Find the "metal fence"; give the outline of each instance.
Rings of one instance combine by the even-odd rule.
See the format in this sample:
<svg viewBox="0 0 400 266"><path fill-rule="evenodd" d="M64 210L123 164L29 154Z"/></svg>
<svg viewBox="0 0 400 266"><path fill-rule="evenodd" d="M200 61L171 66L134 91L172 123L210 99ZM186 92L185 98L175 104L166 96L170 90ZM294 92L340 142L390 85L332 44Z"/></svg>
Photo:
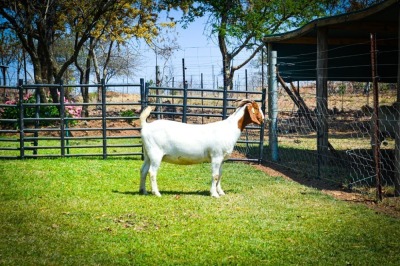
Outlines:
<svg viewBox="0 0 400 266"><path fill-rule="evenodd" d="M211 90L187 88L173 88L151 87L141 79L139 84L123 84L117 85L105 84L85 85L41 84L28 85L20 83L18 87L3 87L3 97L0 106L0 121L2 125L0 129L0 158L17 159L48 157L77 157L86 156L107 158L111 156L142 157L142 149L139 118L140 111L147 105L156 106L155 111L150 119L167 119L190 123L202 124L220 120L226 118L231 110L235 109L234 101L239 98L251 98L261 103L265 103L265 92L229 92L221 90ZM246 128L235 148L232 160L240 160L261 162L263 153L263 127L251 125ZM59 103L52 103L50 97L47 103L40 102L39 89L55 87L59 93ZM84 88L89 91L89 102L83 102L82 92ZM87 110L88 116L82 118L82 109Z"/></svg>
<svg viewBox="0 0 400 266"><path fill-rule="evenodd" d="M302 87L292 83L293 90L298 93L306 108L302 109L297 106L283 87L279 89L278 133L279 139L279 161L274 161L271 157L270 149L267 144L264 149L265 153L263 157L270 167L277 165L289 168L300 174L302 181L306 180L316 186L322 185L327 189L346 188L373 196L376 192L376 170L374 157L374 125L371 93L365 92L369 84L365 82L352 83L338 82L330 82L328 99L330 108L327 112L327 122L329 126L329 152L321 159L318 153L316 127L318 123L316 109L317 103L315 82L302 83ZM400 170L396 165L395 150L396 138L400 138L399 133L396 129L400 113L395 107L397 102L397 87L390 84L380 84L379 121L379 140L380 174L384 197L390 197L395 194L396 182L396 175ZM267 127L265 136L269 134Z"/></svg>
<svg viewBox="0 0 400 266"><path fill-rule="evenodd" d="M267 95L263 92L229 91L186 88L152 87L141 80L139 84L121 85L102 84L90 85L21 85L17 87L0 88L2 95L0 107L0 158L18 159L46 157L76 157L87 156L104 158L120 156L140 159L142 155L139 116L141 110L148 105L156 107L149 120L166 119L189 123L203 124L225 119L235 108L235 100L241 98L251 98L262 104L264 110ZM329 83L329 104L331 108L328 112L330 153L321 161L318 155L315 125L318 121L316 114L315 84L303 84L297 91L307 107L305 111L297 107L282 86L278 91L278 160L273 160L268 139L269 126L248 126L237 143L231 160L236 160L263 163L272 168L276 165L286 167L301 173L303 179L319 179L325 182L369 194L374 194L376 173L372 145L373 139L370 100L368 94L364 94L366 83L333 83ZM386 196L394 195L395 175L399 170L394 163L395 140L399 133L390 126L398 121L399 114L394 107L397 89L389 84L380 86L381 131L384 138L380 147L382 185ZM39 88L47 88L51 86L56 87L60 93L60 103L40 103ZM73 115L74 108L88 108L89 117L77 117ZM82 86L90 91L88 103L84 103L81 92ZM13 117L5 116L5 112L15 112Z"/></svg>

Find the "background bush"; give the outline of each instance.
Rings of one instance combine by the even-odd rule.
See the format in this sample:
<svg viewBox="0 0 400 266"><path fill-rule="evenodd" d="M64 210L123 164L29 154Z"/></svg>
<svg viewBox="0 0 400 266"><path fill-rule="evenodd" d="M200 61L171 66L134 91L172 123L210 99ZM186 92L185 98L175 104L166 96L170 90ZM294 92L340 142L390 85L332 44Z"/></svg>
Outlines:
<svg viewBox="0 0 400 266"><path fill-rule="evenodd" d="M7 121L1 123L14 128L18 128L18 124L20 109L19 100L11 100L4 103L11 106L7 107L0 108L0 119L12 119L17 121L11 122ZM39 106L39 118L59 118L60 114L58 106L54 105ZM65 115L68 117L81 117L81 107L73 106L66 106L65 109L66 110ZM36 107L24 107L24 118L35 118L36 112ZM36 103L35 96L30 94L25 96L22 102L23 104ZM53 121L39 121L39 125L42 126L50 125L56 123ZM24 125L32 125L35 123L32 121L27 121ZM47 103L52 103L51 97L49 98ZM64 103L68 103L68 100L64 99Z"/></svg>

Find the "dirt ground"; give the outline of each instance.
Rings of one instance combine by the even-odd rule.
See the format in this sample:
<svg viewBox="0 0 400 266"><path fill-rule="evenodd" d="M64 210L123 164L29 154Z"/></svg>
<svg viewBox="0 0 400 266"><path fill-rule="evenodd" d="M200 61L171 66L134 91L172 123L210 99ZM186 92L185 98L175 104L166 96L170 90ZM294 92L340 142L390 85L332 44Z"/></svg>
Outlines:
<svg viewBox="0 0 400 266"><path fill-rule="evenodd" d="M384 214L395 218L400 219L400 197L388 197L384 198L382 202L378 202L374 199L372 199L366 195L363 195L359 193L348 191L340 187L335 184L330 184L325 180L320 180L309 178L305 178L300 174L285 168L274 165L272 168L266 165L254 165L254 167L262 171L271 176L276 177L282 177L287 180L305 185L306 186L315 188L339 200L347 202L354 204L360 204L364 205L373 210L377 213Z"/></svg>

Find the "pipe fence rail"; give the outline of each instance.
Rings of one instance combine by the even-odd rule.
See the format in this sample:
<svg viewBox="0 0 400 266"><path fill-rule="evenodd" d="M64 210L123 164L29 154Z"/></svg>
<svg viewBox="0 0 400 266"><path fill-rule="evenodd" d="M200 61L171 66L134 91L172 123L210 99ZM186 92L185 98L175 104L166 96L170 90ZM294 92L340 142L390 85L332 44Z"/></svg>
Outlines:
<svg viewBox="0 0 400 266"><path fill-rule="evenodd" d="M134 157L141 158L143 154L140 133L139 115L141 110L148 105L156 107L150 119L170 119L188 123L202 124L220 120L226 118L228 112L236 108L234 101L239 98L248 97L261 103L265 101L265 92L231 92L227 93L222 90L152 87L141 79L139 84L105 84L85 85L41 84L27 85L20 82L18 87L3 87L4 93L3 98L0 102L0 159L19 159L49 157L100 157L104 159L113 156ZM263 154L263 127L255 126L248 126L235 147L235 153L232 160L238 160L260 162ZM54 103L49 96L47 102L43 103L39 94L39 89L56 88L59 94L59 102ZM90 101L83 102L85 90ZM85 116L86 111L90 116Z"/></svg>

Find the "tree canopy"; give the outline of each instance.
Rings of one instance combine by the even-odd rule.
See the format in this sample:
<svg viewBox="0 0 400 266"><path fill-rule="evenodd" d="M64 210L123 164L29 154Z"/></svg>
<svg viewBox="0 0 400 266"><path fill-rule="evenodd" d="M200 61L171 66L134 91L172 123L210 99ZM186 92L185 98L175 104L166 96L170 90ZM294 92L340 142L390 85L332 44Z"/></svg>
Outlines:
<svg viewBox="0 0 400 266"><path fill-rule="evenodd" d="M69 66L74 63L85 44L91 38L103 38L118 42L122 42L131 37L150 39L158 34L157 15L157 6L154 1L144 0L50 0L46 1L36 0L11 0L0 2L1 27L12 30L18 38L24 49L29 55L33 66L35 83L58 83ZM64 57L63 61L57 60L55 52L55 45L65 38L71 38L73 46L69 55ZM58 101L57 90L50 89L54 103ZM46 101L43 90L41 94L42 101Z"/></svg>
<svg viewBox="0 0 400 266"><path fill-rule="evenodd" d="M12 32L28 55L33 66L35 83L58 83L73 64L81 71L81 77L87 77L83 70L91 68L91 64L96 65L96 50L101 43L105 51L110 51L132 38L141 38L154 47L156 38L162 26L173 26L175 22L163 23L157 22L160 11L179 8L185 12L180 20L185 26L199 17L208 17L209 36L215 39L220 49L223 65L224 87L231 89L234 72L245 65L263 48L262 37L267 34L279 33L296 28L313 19L330 14L344 12L365 7L380 0L198 0L162 0L156 1L142 0L9 0L0 2L0 30ZM242 61L234 60L242 51L250 51L250 56ZM57 90L50 89L53 101L58 102ZM107 66L111 54L106 54L103 66ZM42 90L42 102L47 101Z"/></svg>
<svg viewBox="0 0 400 266"><path fill-rule="evenodd" d="M228 90L232 88L232 84L234 72L245 65L262 49L264 45L261 40L264 35L278 33L297 28L313 19L333 14L361 8L379 1L377 0L198 0L166 0L165 4L171 8L174 6L178 6L182 7L185 13L181 20L184 26L192 22L198 17L208 16L208 24L210 37L216 38L221 53L223 66L224 85ZM246 59L233 65L233 59L237 57L244 50L250 51L250 56Z"/></svg>

